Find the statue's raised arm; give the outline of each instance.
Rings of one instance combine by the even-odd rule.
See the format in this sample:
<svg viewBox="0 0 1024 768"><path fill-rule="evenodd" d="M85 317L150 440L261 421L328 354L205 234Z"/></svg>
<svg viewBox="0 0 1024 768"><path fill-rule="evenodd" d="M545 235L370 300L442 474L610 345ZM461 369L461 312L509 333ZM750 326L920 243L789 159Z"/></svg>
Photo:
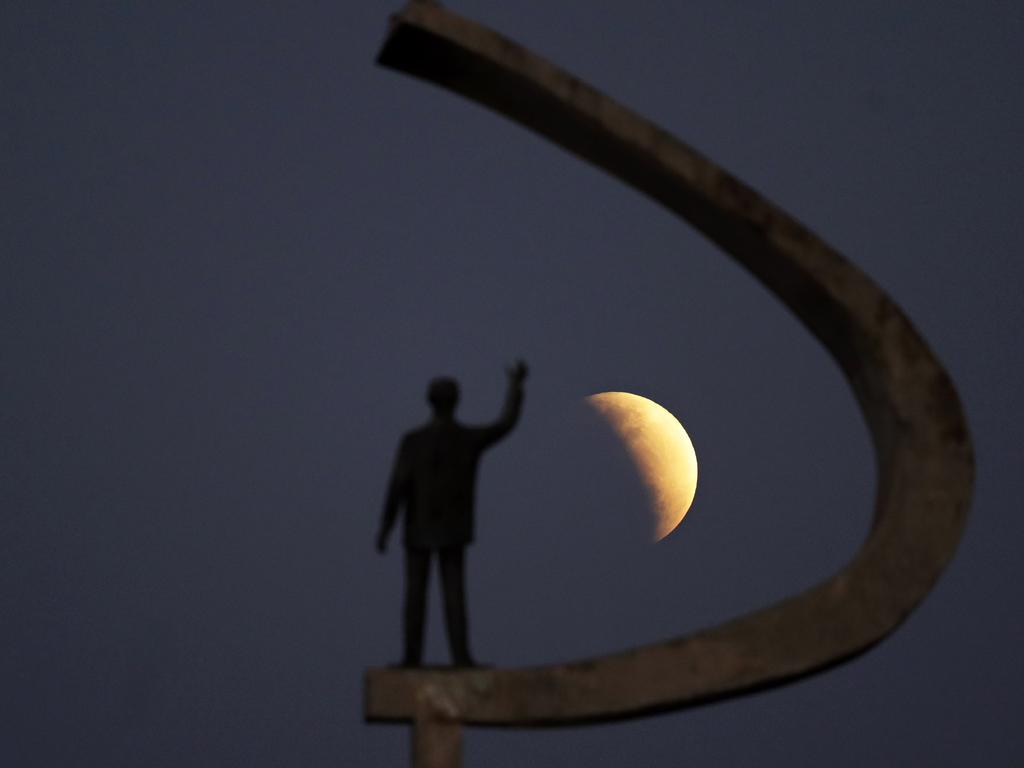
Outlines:
<svg viewBox="0 0 1024 768"><path fill-rule="evenodd" d="M513 365L506 368L506 373L508 377L508 385L503 409L497 421L490 425L477 428L477 434L480 441L481 449L485 449L501 439L513 429L517 423L521 412L524 395L524 382L528 375L529 370L525 362L520 359Z"/></svg>

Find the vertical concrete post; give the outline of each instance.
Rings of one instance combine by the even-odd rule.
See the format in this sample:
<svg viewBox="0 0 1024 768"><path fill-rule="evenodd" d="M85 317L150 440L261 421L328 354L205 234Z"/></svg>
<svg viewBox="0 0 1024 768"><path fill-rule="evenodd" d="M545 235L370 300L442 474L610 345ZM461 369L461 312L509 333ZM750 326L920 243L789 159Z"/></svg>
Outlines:
<svg viewBox="0 0 1024 768"><path fill-rule="evenodd" d="M461 762L462 728L455 703L434 685L427 684L417 692L412 732L412 768L460 768Z"/></svg>

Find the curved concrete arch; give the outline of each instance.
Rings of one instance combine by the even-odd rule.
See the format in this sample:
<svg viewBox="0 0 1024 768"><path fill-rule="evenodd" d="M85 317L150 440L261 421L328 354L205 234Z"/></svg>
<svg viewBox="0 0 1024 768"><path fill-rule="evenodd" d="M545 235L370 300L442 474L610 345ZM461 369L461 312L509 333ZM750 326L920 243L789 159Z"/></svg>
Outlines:
<svg viewBox="0 0 1024 768"><path fill-rule="evenodd" d="M867 276L792 217L687 145L560 69L495 32L432 3L413 2L393 18L379 63L436 83L507 116L596 165L678 214L745 267L796 314L832 355L847 378L867 422L877 457L878 481L874 520L869 536L846 567L817 586L767 608L686 636L576 663L530 668L456 671L376 669L366 672L366 719L421 722L426 717L447 722L513 726L549 726L640 716L778 685L824 670L864 651L893 631L926 595L955 551L966 519L973 482L973 453L964 414L948 374L895 303Z"/></svg>

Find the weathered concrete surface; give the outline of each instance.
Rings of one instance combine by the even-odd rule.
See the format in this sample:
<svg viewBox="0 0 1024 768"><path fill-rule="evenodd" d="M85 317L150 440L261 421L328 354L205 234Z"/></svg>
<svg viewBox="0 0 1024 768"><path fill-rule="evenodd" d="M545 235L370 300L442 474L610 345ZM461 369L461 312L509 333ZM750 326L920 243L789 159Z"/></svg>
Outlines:
<svg viewBox="0 0 1024 768"><path fill-rule="evenodd" d="M461 725L457 708L446 692L446 686L428 684L417 687L415 694L412 740L412 768L458 768L461 764Z"/></svg>
<svg viewBox="0 0 1024 768"><path fill-rule="evenodd" d="M554 725L637 716L654 711L678 708L788 682L835 665L862 652L894 630L926 595L953 554L965 523L973 480L973 456L965 418L949 376L904 315L873 281L781 209L672 136L510 40L436 5L414 2L396 16L378 61L382 64L435 82L504 114L600 167L682 217L750 271L798 316L841 366L866 419L877 455L878 485L873 529L853 560L838 573L809 590L770 607L686 637L573 664L517 669L456 671L372 669L366 673L366 719L410 721L416 716L417 698L425 688L441 691L461 722L513 726Z"/></svg>

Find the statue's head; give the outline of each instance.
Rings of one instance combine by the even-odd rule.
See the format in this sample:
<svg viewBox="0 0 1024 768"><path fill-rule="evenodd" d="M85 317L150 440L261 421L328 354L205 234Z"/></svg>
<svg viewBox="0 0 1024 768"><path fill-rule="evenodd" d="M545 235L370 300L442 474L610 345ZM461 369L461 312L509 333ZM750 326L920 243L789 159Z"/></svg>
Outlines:
<svg viewBox="0 0 1024 768"><path fill-rule="evenodd" d="M452 415L458 402L459 396L459 385L452 377L440 377L432 380L428 386L427 398L436 414L444 416Z"/></svg>

